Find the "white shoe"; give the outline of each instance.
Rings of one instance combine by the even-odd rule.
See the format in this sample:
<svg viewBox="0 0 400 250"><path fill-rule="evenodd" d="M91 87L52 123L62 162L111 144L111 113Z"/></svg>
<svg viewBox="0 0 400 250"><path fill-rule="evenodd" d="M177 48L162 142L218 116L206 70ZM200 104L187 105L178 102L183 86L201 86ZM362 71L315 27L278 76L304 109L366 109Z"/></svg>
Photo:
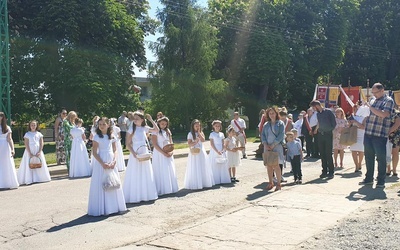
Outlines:
<svg viewBox="0 0 400 250"><path fill-rule="evenodd" d="M273 177L273 182L276 187L277 184L277 178L275 177Z"/></svg>
<svg viewBox="0 0 400 250"><path fill-rule="evenodd" d="M281 182L287 182L287 179L286 181L282 175L281 180Z"/></svg>

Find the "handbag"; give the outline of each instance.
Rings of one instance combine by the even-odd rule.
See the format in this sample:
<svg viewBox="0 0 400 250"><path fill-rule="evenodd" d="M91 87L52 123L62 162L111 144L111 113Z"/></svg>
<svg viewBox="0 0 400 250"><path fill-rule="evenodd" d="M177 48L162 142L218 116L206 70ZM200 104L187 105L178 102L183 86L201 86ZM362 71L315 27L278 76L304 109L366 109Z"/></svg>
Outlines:
<svg viewBox="0 0 400 250"><path fill-rule="evenodd" d="M41 159L37 156L32 156L29 160L29 167L30 169L34 169L41 168L42 167L42 163Z"/></svg>
<svg viewBox="0 0 400 250"><path fill-rule="evenodd" d="M121 184L120 180L116 173L115 173L113 169L104 169L104 172L102 186L104 190L105 191L109 191L120 188Z"/></svg>
<svg viewBox="0 0 400 250"><path fill-rule="evenodd" d="M264 165L267 166L278 166L279 164L279 153L277 152L271 151L267 151L263 153L263 157Z"/></svg>
<svg viewBox="0 0 400 250"><path fill-rule="evenodd" d="M348 146L355 144L357 141L357 127L355 126L349 126L351 127L346 127L342 129L341 136L340 134L339 144L343 145Z"/></svg>
<svg viewBox="0 0 400 250"><path fill-rule="evenodd" d="M174 149L174 144L167 144L161 149L166 153L168 153L173 151Z"/></svg>

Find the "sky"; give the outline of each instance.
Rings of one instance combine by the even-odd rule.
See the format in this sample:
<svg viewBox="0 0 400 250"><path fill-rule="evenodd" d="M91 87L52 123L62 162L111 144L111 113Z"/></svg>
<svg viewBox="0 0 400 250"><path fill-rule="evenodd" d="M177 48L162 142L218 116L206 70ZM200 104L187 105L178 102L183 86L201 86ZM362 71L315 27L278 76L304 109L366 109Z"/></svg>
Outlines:
<svg viewBox="0 0 400 250"><path fill-rule="evenodd" d="M163 34L158 33L155 35L150 35L145 37L146 49L146 57L148 62L155 61L156 59L155 55L152 52L148 47L148 43L151 42L156 41L158 37L159 37ZM149 2L150 8L149 13L150 17L157 19L156 14L159 8L159 10L161 10L163 6L160 4L159 0L148 0ZM146 70L140 71L135 67L135 76L138 77L147 77L147 72ZM198 4L205 7L207 6L207 0L197 0L197 4Z"/></svg>

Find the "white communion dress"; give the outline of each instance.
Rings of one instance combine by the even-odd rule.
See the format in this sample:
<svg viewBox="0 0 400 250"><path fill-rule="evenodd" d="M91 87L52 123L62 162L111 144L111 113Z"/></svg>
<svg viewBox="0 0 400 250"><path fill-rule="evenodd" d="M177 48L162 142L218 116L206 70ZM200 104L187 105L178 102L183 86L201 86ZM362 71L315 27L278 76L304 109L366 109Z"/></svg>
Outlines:
<svg viewBox="0 0 400 250"><path fill-rule="evenodd" d="M69 177L73 178L78 177L83 177L90 176L92 171L92 167L91 167L88 154L87 149L85 142L82 137L84 134L84 129L77 127L72 129L71 129L70 133L73 139L72 140L70 162Z"/></svg>
<svg viewBox="0 0 400 250"><path fill-rule="evenodd" d="M115 126L113 126L113 134L115 139L116 137L116 166L118 170L119 171L123 171L126 169L124 156L122 147L121 143L120 132L121 131L119 127Z"/></svg>
<svg viewBox="0 0 400 250"><path fill-rule="evenodd" d="M226 152L222 153L222 155L220 155L212 148L211 148L208 156L209 160L209 163L211 167L215 184L231 183L231 179L229 174L227 158ZM223 149L223 145L224 135L222 132L216 133L218 132L212 132L210 135L209 139L213 141L215 147L220 153ZM220 162L216 161L220 159Z"/></svg>
<svg viewBox="0 0 400 250"><path fill-rule="evenodd" d="M167 157L161 152L154 148L152 163L154 175L155 182L158 194L158 195L162 195L166 194L175 193L179 190L178 185L176 174L175 164L173 156ZM158 146L162 149L166 145L170 143L170 137L165 130L160 130L160 132L153 133L153 136L157 136L157 142Z"/></svg>
<svg viewBox="0 0 400 250"><path fill-rule="evenodd" d="M152 164L150 160L140 161L130 153L126 171L125 178L123 185L124 196L127 203L138 203L142 201L148 201L157 199L158 197L156 186L154 178ZM148 126L142 127L137 126L135 130L134 134L132 138L132 146L134 151L138 154L148 154L149 152L147 140L147 134L150 128ZM133 134L133 130L131 127L128 132L129 134Z"/></svg>
<svg viewBox="0 0 400 250"><path fill-rule="evenodd" d="M214 180L211 168L209 164L208 157L203 145L201 141L200 141L193 147L200 148L200 153L194 155L190 150L188 158L186 171L185 175L184 186L187 189L196 190L214 186ZM195 140L194 139L191 132L188 133L187 139ZM198 135L196 132L196 138Z"/></svg>
<svg viewBox="0 0 400 250"><path fill-rule="evenodd" d="M105 191L102 186L105 170L97 160L93 156L93 171L91 179L90 186L88 208L88 215L93 216L107 215L126 211L127 210L123 193L122 186L116 189L110 190ZM98 143L98 153L103 162L107 163L112 162L114 156L113 151L112 143L114 142L114 139L109 139L107 135L104 135L102 139L97 133L92 140ZM119 179L119 175L118 170L116 168L112 169Z"/></svg>
<svg viewBox="0 0 400 250"><path fill-rule="evenodd" d="M11 149L7 140L7 136L12 133L11 128L7 126L8 130L6 133L2 133L2 129L0 126L0 188L3 189L11 189L16 188L19 186L16 173L14 159L11 154Z"/></svg>
<svg viewBox="0 0 400 250"><path fill-rule="evenodd" d="M20 166L17 173L18 181L20 185L26 184L26 185L34 183L43 182L47 182L51 180L50 174L47 165L43 151L41 151L39 157L42 163L42 167L33 169L30 169L29 166L30 157L27 149L25 149L21 162ZM24 138L28 139L30 143L28 143L31 154L35 155L39 152L40 148L40 141L43 136L40 132L36 131L35 132L29 131L24 136Z"/></svg>

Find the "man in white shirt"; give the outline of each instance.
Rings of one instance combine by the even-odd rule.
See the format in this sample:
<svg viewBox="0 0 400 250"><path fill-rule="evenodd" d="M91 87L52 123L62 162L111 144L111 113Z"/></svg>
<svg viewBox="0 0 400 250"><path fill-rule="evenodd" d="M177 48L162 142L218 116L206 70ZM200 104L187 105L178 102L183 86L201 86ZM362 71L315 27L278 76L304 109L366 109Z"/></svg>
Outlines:
<svg viewBox="0 0 400 250"><path fill-rule="evenodd" d="M246 126L246 124L244 120L239 117L239 113L238 112L234 112L234 118L231 122L231 125L235 131L241 147L243 147L242 153L243 155L243 159L245 159L247 158L245 150L246 138L245 132Z"/></svg>
<svg viewBox="0 0 400 250"><path fill-rule="evenodd" d="M311 108L309 108L308 111L309 120L309 124L312 130L313 141L312 158L320 158L319 154L318 143L318 138L317 127L318 123L317 114L319 112L313 112L315 111Z"/></svg>
<svg viewBox="0 0 400 250"><path fill-rule="evenodd" d="M125 111L123 111L121 115L118 119L117 124L121 131L120 130L121 138L121 145L123 145L124 150L126 147L126 140L127 124L129 120L128 119L126 116L127 116L127 112Z"/></svg>

